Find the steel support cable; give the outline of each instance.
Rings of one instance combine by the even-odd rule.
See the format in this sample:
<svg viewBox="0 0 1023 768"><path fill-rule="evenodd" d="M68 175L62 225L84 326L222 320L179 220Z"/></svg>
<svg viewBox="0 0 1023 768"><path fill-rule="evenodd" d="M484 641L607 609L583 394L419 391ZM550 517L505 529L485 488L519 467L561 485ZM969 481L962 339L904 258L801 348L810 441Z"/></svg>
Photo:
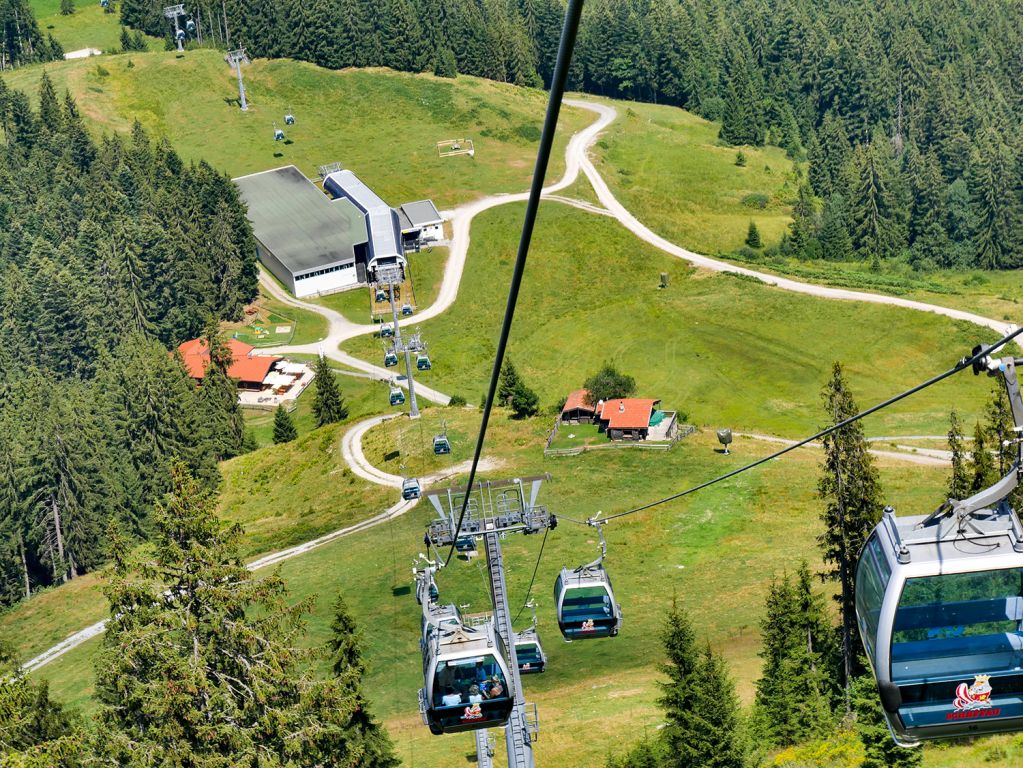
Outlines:
<svg viewBox="0 0 1023 768"><path fill-rule="evenodd" d="M952 368L878 404L782 449L770 455L757 460L710 480L666 497L629 510L606 516L601 520L609 521L646 510L691 494L736 476L835 432L871 414L875 413L973 366L975 362L990 354L1023 333L1023 327L1020 327L990 346L984 348L978 353L963 359Z"/></svg>
<svg viewBox="0 0 1023 768"><path fill-rule="evenodd" d="M483 447L515 310L553 144L573 49L577 35L583 0L568 0L556 64L553 74L549 98L515 263L510 285L506 307L480 427L461 509L445 564L450 563L466 512Z"/></svg>
<svg viewBox="0 0 1023 768"><path fill-rule="evenodd" d="M519 617L527 606L530 599L532 589L534 585L538 570L542 557L545 545L550 528L549 527L544 529L544 534L536 562L523 604L520 608L513 620L513 623L517 621Z"/></svg>

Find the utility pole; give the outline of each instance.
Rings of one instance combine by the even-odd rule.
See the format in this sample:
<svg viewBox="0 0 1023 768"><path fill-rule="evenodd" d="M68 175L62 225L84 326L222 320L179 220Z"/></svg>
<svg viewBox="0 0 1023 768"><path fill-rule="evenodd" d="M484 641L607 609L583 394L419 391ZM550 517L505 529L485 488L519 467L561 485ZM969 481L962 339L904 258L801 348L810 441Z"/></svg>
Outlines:
<svg viewBox="0 0 1023 768"><path fill-rule="evenodd" d="M183 45L184 36L180 28L179 18L187 14L183 4L178 5L168 6L163 9L163 14L168 18L173 20L175 29L175 39L177 46L177 51L180 53L184 52Z"/></svg>
<svg viewBox="0 0 1023 768"><path fill-rule="evenodd" d="M242 74L241 65L250 63L244 48L240 48L226 54L225 59L227 63L235 68L237 75L239 91L239 99L241 111L247 111L248 108Z"/></svg>
<svg viewBox="0 0 1023 768"><path fill-rule="evenodd" d="M500 541L502 536L515 532L534 534L557 525L556 517L536 503L540 485L549 475L544 476L477 482L473 488L451 488L434 491L425 494L440 516L430 526L427 537L435 547L451 546L457 539L465 537L483 538L486 551L495 630L504 640L508 652L507 661L514 704L505 729L506 744L509 768L536 768L532 746L538 736L539 724L536 706L525 701L515 648L516 640L508 598ZM465 518L459 528L457 518L466 494L471 494ZM479 757L482 740L477 731L477 753Z"/></svg>

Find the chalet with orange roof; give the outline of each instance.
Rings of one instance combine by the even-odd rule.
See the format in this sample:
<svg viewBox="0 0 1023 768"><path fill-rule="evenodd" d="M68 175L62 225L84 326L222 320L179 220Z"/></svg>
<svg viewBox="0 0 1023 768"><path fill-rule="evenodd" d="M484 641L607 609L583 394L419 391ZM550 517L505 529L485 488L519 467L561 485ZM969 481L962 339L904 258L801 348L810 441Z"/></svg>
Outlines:
<svg viewBox="0 0 1023 768"><path fill-rule="evenodd" d="M569 394L562 409L560 419L561 423L574 424L592 423L596 414L596 407L587 403L588 389L579 389Z"/></svg>
<svg viewBox="0 0 1023 768"><path fill-rule="evenodd" d="M252 345L231 338L224 341L233 359L227 371L229 377L237 380L240 404L244 406L272 408L284 402L296 399L311 381L313 377L312 370L304 364L293 363L280 356L258 354ZM204 339L193 339L179 345L178 351L190 377L200 384L210 363L208 345Z"/></svg>
<svg viewBox="0 0 1023 768"><path fill-rule="evenodd" d="M595 421L603 432L612 440L658 441L671 440L677 432L677 413L657 409L660 399L618 398L598 403L599 412L595 415Z"/></svg>

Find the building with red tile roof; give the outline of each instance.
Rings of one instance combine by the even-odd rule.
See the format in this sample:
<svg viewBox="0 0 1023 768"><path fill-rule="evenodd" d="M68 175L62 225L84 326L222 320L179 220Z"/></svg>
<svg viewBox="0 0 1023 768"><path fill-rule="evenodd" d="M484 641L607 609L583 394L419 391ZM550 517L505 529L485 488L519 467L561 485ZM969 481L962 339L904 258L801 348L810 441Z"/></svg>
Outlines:
<svg viewBox="0 0 1023 768"><path fill-rule="evenodd" d="M240 388L251 389L262 389L264 381L278 362L282 361L283 357L273 356L254 355L254 347L232 338L226 340L225 344L232 356L232 362L227 372L229 377L237 379ZM210 362L208 347L204 339L195 339L182 343L178 348L190 377L200 383Z"/></svg>
<svg viewBox="0 0 1023 768"><path fill-rule="evenodd" d="M591 405L586 402L589 392L585 389L579 389L569 394L562 409L560 418L562 423L578 424L581 423L592 423L596 412L595 406Z"/></svg>
<svg viewBox="0 0 1023 768"><path fill-rule="evenodd" d="M642 399L624 398L608 400L602 403L600 413L597 418L603 429L607 431L612 439L630 438L639 439L645 439L647 435L655 407L660 401L656 399Z"/></svg>

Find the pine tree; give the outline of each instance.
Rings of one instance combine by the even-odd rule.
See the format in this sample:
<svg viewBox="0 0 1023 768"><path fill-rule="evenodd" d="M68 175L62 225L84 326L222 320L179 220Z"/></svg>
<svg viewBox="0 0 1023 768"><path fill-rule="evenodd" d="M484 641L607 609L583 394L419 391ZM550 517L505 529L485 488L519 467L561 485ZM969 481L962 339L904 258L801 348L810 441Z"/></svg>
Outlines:
<svg viewBox="0 0 1023 768"><path fill-rule="evenodd" d="M510 358L506 357L503 364L500 374L495 404L510 407L512 400L520 386L520 379L517 371Z"/></svg>
<svg viewBox="0 0 1023 768"><path fill-rule="evenodd" d="M82 736L75 721L64 711L60 704L50 699L47 681L36 682L26 678L16 661L13 649L4 643L0 643L0 762L5 766L32 768L77 768L83 764L84 753Z"/></svg>
<svg viewBox="0 0 1023 768"><path fill-rule="evenodd" d="M997 473L993 457L987 445L988 433L979 422L975 424L973 447L969 469L970 483L969 494L976 493L992 485L997 480Z"/></svg>
<svg viewBox="0 0 1023 768"><path fill-rule="evenodd" d="M360 647L361 641L354 621L341 594L337 595L333 608L335 614L331 624L331 637L327 644L333 660L333 672L345 694L355 705L351 718L345 729L347 738L363 751L359 765L365 768L395 768L401 763L394 754L390 739L382 727L374 721L368 710L368 704L361 690L361 680L365 671Z"/></svg>
<svg viewBox="0 0 1023 768"><path fill-rule="evenodd" d="M745 241L746 246L756 249L762 248L763 244L760 233L755 223L751 219L748 229Z"/></svg>
<svg viewBox="0 0 1023 768"><path fill-rule="evenodd" d="M318 427L343 421L348 418L348 409L345 403L334 372L325 356L320 356L314 366L314 376L315 392L313 404L313 410Z"/></svg>
<svg viewBox="0 0 1023 768"><path fill-rule="evenodd" d="M60 7L60 11L61 15L72 15L75 13L75 9L74 0L61 0Z"/></svg>
<svg viewBox="0 0 1023 768"><path fill-rule="evenodd" d="M813 258L817 247L816 241L817 225L817 211L812 191L807 183L799 186L798 197L792 212L793 221L790 225L790 247L795 254L802 258Z"/></svg>
<svg viewBox="0 0 1023 768"><path fill-rule="evenodd" d="M126 543L113 534L113 568L106 594L112 606L96 677L100 701L103 762L131 768L160 765L228 766L243 765L351 765L358 759L359 741L348 730L357 704L338 680L314 681L306 670L310 654L298 650L305 631L303 616L310 608L309 600L291 606L279 571L257 581L242 564L238 547L241 531L237 526L224 527L215 515L217 500L179 465L174 468L172 491L155 514L153 559L134 560Z"/></svg>
<svg viewBox="0 0 1023 768"><path fill-rule="evenodd" d="M204 335L204 341L209 354L209 363L205 371L199 391L198 403L202 411L206 440L218 462L238 455L243 452L245 439L244 420L239 406L237 381L229 376L228 371L233 362L231 350L224 342L216 325L211 323Z"/></svg>
<svg viewBox="0 0 1023 768"><path fill-rule="evenodd" d="M659 684L662 694L658 702L665 712L667 723L662 735L668 749L664 765L672 768L742 768L744 760L736 738L739 727L738 704L733 685L722 660L713 654L709 647L701 651L697 645L691 622L677 599L673 599L661 636L668 660L661 668L668 680Z"/></svg>
<svg viewBox="0 0 1023 768"><path fill-rule="evenodd" d="M762 676L757 682L756 707L770 744L777 747L796 744L825 735L834 723L830 705L836 689L835 671L836 652L832 630L827 621L822 600L812 589L810 572L805 560L800 567L795 585L787 575L772 583L767 598L767 611L761 623L764 645L760 654L764 661Z"/></svg>
<svg viewBox="0 0 1023 768"><path fill-rule="evenodd" d="M863 768L915 768L923 763L923 751L919 749L906 749L895 744L885 722L875 681L872 675L866 674L857 677L853 682L851 694L853 707L856 713L855 728L865 749L865 759L862 763Z"/></svg>
<svg viewBox="0 0 1023 768"><path fill-rule="evenodd" d="M282 404L275 409L273 427L273 441L276 445L293 441L297 436L297 430L290 413Z"/></svg>
<svg viewBox="0 0 1023 768"><path fill-rule="evenodd" d="M836 193L829 198L824 207L818 239L820 245L822 258L833 261L845 261L852 257L853 253L852 241L848 229L849 224L848 209L843 195Z"/></svg>
<svg viewBox="0 0 1023 768"><path fill-rule="evenodd" d="M860 642L855 630L854 570L856 559L867 537L880 517L882 493L877 471L867 447L860 422L855 422L823 439L825 458L818 484L818 495L825 504L821 517L825 530L818 538L824 561L830 566L825 575L840 584L839 604L842 632L843 683L847 690L854 676L860 672L859 649ZM822 393L826 412L830 421L835 424L855 415L858 411L843 374L841 365L837 362L833 364L832 374Z"/></svg>
<svg viewBox="0 0 1023 768"><path fill-rule="evenodd" d="M953 409L950 413L950 424L947 436L949 449L951 456L951 472L948 489L949 498L960 500L967 498L970 494L971 479L964 447L961 421L957 411Z"/></svg>

